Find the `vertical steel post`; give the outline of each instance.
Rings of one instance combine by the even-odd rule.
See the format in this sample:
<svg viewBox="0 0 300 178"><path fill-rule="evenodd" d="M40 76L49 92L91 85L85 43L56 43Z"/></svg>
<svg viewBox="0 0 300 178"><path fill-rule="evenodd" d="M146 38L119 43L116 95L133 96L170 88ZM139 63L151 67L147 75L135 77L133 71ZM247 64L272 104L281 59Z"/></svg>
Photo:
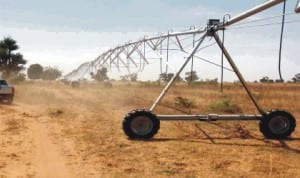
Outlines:
<svg viewBox="0 0 300 178"><path fill-rule="evenodd" d="M223 50L222 50L221 61L221 92L223 92L224 84L224 57ZM225 43L225 26L222 30L222 47L223 49L223 47ZM230 14L225 14L223 17L223 24L225 24L226 17L228 17L230 20L231 16Z"/></svg>
<svg viewBox="0 0 300 178"><path fill-rule="evenodd" d="M247 85L245 80L235 64L233 60L229 54L227 50L221 41L217 33L213 32L212 33L212 34L223 53L227 59L227 60L230 64L232 68L242 84L246 91L248 95L252 101L259 112L259 113L263 115L265 114L264 110L260 107L258 103L255 99Z"/></svg>
<svg viewBox="0 0 300 178"><path fill-rule="evenodd" d="M285 19L286 13L285 15L286 9L286 0L284 0L283 7L283 13L282 20L281 29L280 38L279 53L278 68L280 80L283 83L284 82L281 71L281 65L282 53L283 37L285 23Z"/></svg>
<svg viewBox="0 0 300 178"><path fill-rule="evenodd" d="M191 75L190 73L191 77L189 82L191 83L193 80L193 73L194 59L194 55L192 56L191 67ZM193 34L193 49L195 46L195 34Z"/></svg>
<svg viewBox="0 0 300 178"><path fill-rule="evenodd" d="M223 80L224 70L224 55L223 51L225 36L225 31L223 28L222 33L223 31L222 36L222 48L221 63L221 82L220 80L221 84L221 92L223 92L223 82L224 78ZM223 19L223 24L224 22L224 17Z"/></svg>
<svg viewBox="0 0 300 178"><path fill-rule="evenodd" d="M169 59L169 43L170 39L169 32L168 30L167 44L167 50L166 54L167 52L166 56L167 54L166 61L167 65L166 63L166 70L165 72L167 75L168 71L168 67L169 63L168 65Z"/></svg>
<svg viewBox="0 0 300 178"><path fill-rule="evenodd" d="M161 56L160 59L160 73L162 74L163 73L162 64L162 58ZM162 49L163 43L162 45L163 41L161 41L160 44L160 53L158 53L162 56ZM162 40L161 38L160 40Z"/></svg>
<svg viewBox="0 0 300 178"><path fill-rule="evenodd" d="M146 57L146 42L144 37L143 51L144 60L147 58ZM145 66L145 61L144 61L143 66L143 71Z"/></svg>
<svg viewBox="0 0 300 178"><path fill-rule="evenodd" d="M207 35L207 32L205 32L202 36L200 40L196 46L188 56L185 62L184 63L177 72L172 78L166 86L162 91L151 107L150 110L151 111L152 111L156 108L157 104L161 101L172 85L175 81L176 79L180 74L190 60L194 54L195 54L202 43Z"/></svg>
<svg viewBox="0 0 300 178"><path fill-rule="evenodd" d="M130 71L130 67L129 54L129 46L127 46L126 49L126 56L127 62L128 72L131 73Z"/></svg>

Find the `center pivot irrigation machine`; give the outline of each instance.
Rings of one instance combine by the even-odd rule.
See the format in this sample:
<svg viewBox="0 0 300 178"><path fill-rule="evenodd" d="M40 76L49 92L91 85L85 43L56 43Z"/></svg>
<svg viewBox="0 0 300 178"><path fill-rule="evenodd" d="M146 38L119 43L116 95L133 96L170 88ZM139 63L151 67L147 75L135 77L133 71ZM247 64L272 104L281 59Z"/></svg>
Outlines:
<svg viewBox="0 0 300 178"><path fill-rule="evenodd" d="M160 120L194 120L205 121L228 120L256 120L260 121L260 130L266 138L283 139L291 135L296 126L296 120L289 112L281 110L272 110L268 112L264 111L248 88L247 84L224 45L224 34L222 40L216 32L234 27L233 25L251 16L281 3L283 3L284 10L282 15L275 17L282 17L282 31L284 23L286 0L270 0L253 8L225 21L229 15L225 15L222 22L218 19L212 19L208 20L207 27L199 29L194 27L182 32L170 32L152 37L145 37L139 40L133 42L131 41L127 43L108 50L104 52L93 61L84 63L68 74L63 77L67 80L75 80L88 74L93 73L104 67L110 70L115 66L121 72L122 67L132 75L132 67L139 72L144 70L145 65L151 64L151 59L160 59L160 70L162 74L162 58L166 63L166 75L170 62L171 53L176 50L185 55L184 62L176 73L162 91L149 110L141 109L137 109L130 112L125 116L123 123L123 128L126 135L130 138L146 139L151 138L157 133L160 127ZM215 114L203 115L155 115L153 112L187 64L191 61L192 67L194 58L213 65L222 68L221 77L221 84L223 84L223 69L235 73L246 91L246 92L258 111L258 115L219 115ZM219 47L223 53L221 65L215 63L198 56L197 52L212 45L203 46L204 41L207 37L212 38ZM231 68L223 66L223 56L225 56ZM300 0L298 0L296 5L295 12L300 13ZM192 39L188 49L186 41ZM282 41L282 33L281 34L281 43ZM279 62L281 56L279 54ZM154 56L157 58L152 58Z"/></svg>
<svg viewBox="0 0 300 178"><path fill-rule="evenodd" d="M181 67L162 91L149 110L139 109L134 110L128 113L124 119L123 124L123 130L128 137L134 139L148 139L153 137L158 131L160 127L160 120L193 120L206 121L229 120L259 120L260 122L259 126L261 131L266 138L277 139L283 139L291 135L296 126L296 120L289 112L281 110L272 110L268 112L264 111L258 103L249 89L244 79L229 53L216 32L220 30L223 30L227 27L264 10L283 2L285 3L284 0L270 0L245 12L222 23L217 19L210 19L206 28L197 32L202 34L201 38L190 53ZM200 47L206 37L213 37L225 56L232 68L235 74L236 74L251 100L260 114L261 115L219 115L215 114L203 115L156 115L152 112L165 95L176 79L196 52ZM295 12L300 13L300 4L298 0L296 7Z"/></svg>

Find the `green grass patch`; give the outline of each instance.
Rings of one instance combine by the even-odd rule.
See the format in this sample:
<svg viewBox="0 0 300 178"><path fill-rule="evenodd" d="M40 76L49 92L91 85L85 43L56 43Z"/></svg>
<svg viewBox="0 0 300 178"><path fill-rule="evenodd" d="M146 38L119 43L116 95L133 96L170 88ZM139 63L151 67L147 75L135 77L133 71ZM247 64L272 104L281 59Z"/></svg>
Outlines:
<svg viewBox="0 0 300 178"><path fill-rule="evenodd" d="M175 106L181 108L188 109L192 108L196 108L197 106L196 102L194 100L186 98L179 96L177 97L175 97L174 102Z"/></svg>
<svg viewBox="0 0 300 178"><path fill-rule="evenodd" d="M241 112L241 110L232 100L228 99L222 99L222 100L215 102L217 103L212 103L210 106L210 108L212 112L223 113L229 113L234 114L232 113L237 113Z"/></svg>

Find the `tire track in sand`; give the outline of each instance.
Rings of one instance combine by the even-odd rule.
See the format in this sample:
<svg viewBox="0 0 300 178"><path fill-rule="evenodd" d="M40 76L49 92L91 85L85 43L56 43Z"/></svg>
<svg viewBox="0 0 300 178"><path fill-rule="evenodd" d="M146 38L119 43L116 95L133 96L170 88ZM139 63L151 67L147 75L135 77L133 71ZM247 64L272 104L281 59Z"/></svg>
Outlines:
<svg viewBox="0 0 300 178"><path fill-rule="evenodd" d="M37 167L35 168L36 172L36 177L47 178L75 178L75 177L68 166L66 165L66 161L64 157L59 150L57 146L51 140L47 132L47 128L40 122L36 119L35 118L32 122L31 127L33 135L33 143L35 147L33 158L33 165Z"/></svg>

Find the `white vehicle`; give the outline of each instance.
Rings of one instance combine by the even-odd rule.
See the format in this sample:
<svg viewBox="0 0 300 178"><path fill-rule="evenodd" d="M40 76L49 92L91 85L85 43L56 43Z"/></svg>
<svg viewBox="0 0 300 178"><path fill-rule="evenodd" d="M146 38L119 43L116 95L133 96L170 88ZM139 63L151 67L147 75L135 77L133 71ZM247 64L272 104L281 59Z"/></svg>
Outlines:
<svg viewBox="0 0 300 178"><path fill-rule="evenodd" d="M6 104L11 104L13 101L15 90L13 86L9 86L5 80L0 80L0 101L3 102L8 103Z"/></svg>

